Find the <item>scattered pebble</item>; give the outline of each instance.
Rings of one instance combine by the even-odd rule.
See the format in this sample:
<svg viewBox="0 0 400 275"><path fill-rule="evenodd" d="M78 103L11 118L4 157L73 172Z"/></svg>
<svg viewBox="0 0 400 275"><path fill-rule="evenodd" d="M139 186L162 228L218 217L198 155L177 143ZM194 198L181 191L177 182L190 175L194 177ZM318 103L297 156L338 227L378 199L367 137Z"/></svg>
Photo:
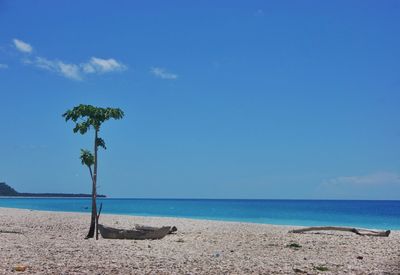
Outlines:
<svg viewBox="0 0 400 275"><path fill-rule="evenodd" d="M400 255L398 251L400 244L400 231L393 231L389 238L361 237L351 233L341 232L333 232L317 234L287 234L294 227L228 222L168 218L121 216L103 214L99 221L105 225L118 224L119 228L130 229L136 224L155 226L171 225L180 228L175 235L167 235L164 239L151 241L133 240L88 239L84 241L90 222L90 213L63 213L0 208L0 230L21 231L25 234L0 234L0 274L11 274L16 272L16 264L27 267L21 274L180 274L339 274L400 274ZM327 271L318 270L328 267ZM366 256L369 261L363 261Z"/></svg>
<svg viewBox="0 0 400 275"><path fill-rule="evenodd" d="M25 265L18 265L16 266L15 266L14 270L17 271L22 272L26 270L27 268L27 266Z"/></svg>

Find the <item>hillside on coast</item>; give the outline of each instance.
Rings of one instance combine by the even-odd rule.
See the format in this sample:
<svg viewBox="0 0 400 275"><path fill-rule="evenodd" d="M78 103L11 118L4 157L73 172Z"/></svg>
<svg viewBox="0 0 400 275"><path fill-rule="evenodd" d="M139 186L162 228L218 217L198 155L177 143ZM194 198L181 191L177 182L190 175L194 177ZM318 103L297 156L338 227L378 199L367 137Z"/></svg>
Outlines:
<svg viewBox="0 0 400 275"><path fill-rule="evenodd" d="M24 197L91 197L91 195L89 194L77 194L57 193L21 193L17 191L13 188L4 182L0 182L0 196ZM97 195L97 197L107 197L104 195Z"/></svg>

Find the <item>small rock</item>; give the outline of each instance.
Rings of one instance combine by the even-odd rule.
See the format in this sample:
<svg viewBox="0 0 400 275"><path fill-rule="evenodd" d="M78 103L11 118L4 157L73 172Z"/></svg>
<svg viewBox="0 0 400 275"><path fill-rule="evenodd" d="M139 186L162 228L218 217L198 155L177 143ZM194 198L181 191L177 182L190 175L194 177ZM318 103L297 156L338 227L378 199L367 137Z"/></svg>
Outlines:
<svg viewBox="0 0 400 275"><path fill-rule="evenodd" d="M27 268L27 266L25 265L19 265L15 266L14 270L17 271L22 271L22 272L26 270Z"/></svg>
<svg viewBox="0 0 400 275"><path fill-rule="evenodd" d="M363 258L363 256L357 256L357 259L362 260Z"/></svg>

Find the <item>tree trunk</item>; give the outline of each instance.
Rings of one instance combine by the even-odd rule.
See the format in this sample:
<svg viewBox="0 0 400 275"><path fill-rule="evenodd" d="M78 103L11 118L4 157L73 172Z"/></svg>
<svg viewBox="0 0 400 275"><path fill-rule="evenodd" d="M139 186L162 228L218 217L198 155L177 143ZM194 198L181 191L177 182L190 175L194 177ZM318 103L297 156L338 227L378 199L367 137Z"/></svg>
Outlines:
<svg viewBox="0 0 400 275"><path fill-rule="evenodd" d="M98 240L99 234L98 223L99 219L102 209L102 202L100 205L99 212L96 216L96 240Z"/></svg>
<svg viewBox="0 0 400 275"><path fill-rule="evenodd" d="M93 173L91 167L92 166L88 166L88 170L89 168L90 176L93 184Z"/></svg>
<svg viewBox="0 0 400 275"><path fill-rule="evenodd" d="M94 154L94 170L92 178L92 202L91 221L90 226L88 234L85 238L93 238L96 230L97 204L96 205L97 192L96 188L97 182L97 148L98 130L95 130Z"/></svg>

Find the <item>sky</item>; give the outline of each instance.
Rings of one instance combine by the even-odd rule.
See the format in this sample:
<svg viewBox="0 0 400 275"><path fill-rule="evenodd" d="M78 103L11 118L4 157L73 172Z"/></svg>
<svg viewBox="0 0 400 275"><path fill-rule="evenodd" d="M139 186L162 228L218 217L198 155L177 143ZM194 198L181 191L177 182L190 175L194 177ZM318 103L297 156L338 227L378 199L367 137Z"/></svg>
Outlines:
<svg viewBox="0 0 400 275"><path fill-rule="evenodd" d="M100 1L0 0L0 179L21 192L42 192L91 193L91 184L88 171L79 161L80 148L92 149L93 131L83 135L72 133L73 123L64 121L62 114L76 105L87 104L102 107L119 107L126 113L123 119L104 123L100 133L108 148L99 152L98 192L113 197L156 198L324 199L400 199L400 2L396 0L378 1L193 1Z"/></svg>

